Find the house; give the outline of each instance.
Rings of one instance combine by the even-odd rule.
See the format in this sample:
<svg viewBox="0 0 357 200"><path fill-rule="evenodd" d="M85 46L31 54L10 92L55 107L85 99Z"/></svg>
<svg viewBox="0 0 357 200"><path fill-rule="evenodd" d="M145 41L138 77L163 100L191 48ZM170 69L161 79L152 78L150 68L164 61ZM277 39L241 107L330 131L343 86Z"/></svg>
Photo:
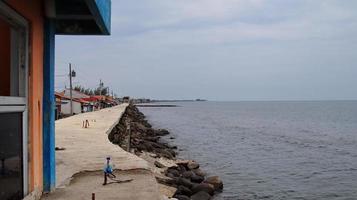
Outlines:
<svg viewBox="0 0 357 200"><path fill-rule="evenodd" d="M99 106L100 99L99 99L95 97L92 96L88 98L81 98L81 100L83 100L87 102L88 102L88 104L86 110L87 112L91 112L97 110Z"/></svg>
<svg viewBox="0 0 357 200"><path fill-rule="evenodd" d="M79 101L81 105L81 109L82 113L86 112L90 112L93 111L93 107L90 102L80 98L77 98L79 99L75 99Z"/></svg>
<svg viewBox="0 0 357 200"><path fill-rule="evenodd" d="M96 109L100 109L105 108L107 107L105 101L105 96L103 95L93 95L95 96L90 96L95 99L96 99L97 104L96 104L95 108L96 106Z"/></svg>
<svg viewBox="0 0 357 200"><path fill-rule="evenodd" d="M69 98L66 97L62 99L61 104L61 114L64 116L68 116L72 115L71 110L71 105L70 101L71 101ZM82 104L80 100L78 99L72 99L72 109L73 115L82 113Z"/></svg>
<svg viewBox="0 0 357 200"><path fill-rule="evenodd" d="M55 140L54 123L56 102L54 92L54 72L55 34L74 35L110 35L110 15L111 4L110 0L0 0L0 7L0 124L0 169L0 200L6 200L10 199L14 200L21 199L29 195L38 199L44 191L49 192L54 189L56 180L55 161Z"/></svg>
<svg viewBox="0 0 357 200"><path fill-rule="evenodd" d="M62 101L65 97L64 98L63 93L55 92L55 100L56 104L55 111L55 120L60 119L62 116Z"/></svg>
<svg viewBox="0 0 357 200"><path fill-rule="evenodd" d="M60 93L59 92L55 92L56 103L55 116L59 115L58 116L56 119L66 116L68 116L72 115L71 110L70 98L64 95L65 94L64 92ZM72 110L73 114L80 114L80 113L93 111L93 107L91 103L91 102L84 100L89 98L73 98L72 101Z"/></svg>
<svg viewBox="0 0 357 200"><path fill-rule="evenodd" d="M74 90L72 90L72 110L73 114L80 114L78 113L93 111L93 106L90 102L85 99L90 99L90 96L78 91ZM64 91L59 94L62 94L61 112L64 116L68 116L72 114L71 112L70 99L70 89L65 89Z"/></svg>

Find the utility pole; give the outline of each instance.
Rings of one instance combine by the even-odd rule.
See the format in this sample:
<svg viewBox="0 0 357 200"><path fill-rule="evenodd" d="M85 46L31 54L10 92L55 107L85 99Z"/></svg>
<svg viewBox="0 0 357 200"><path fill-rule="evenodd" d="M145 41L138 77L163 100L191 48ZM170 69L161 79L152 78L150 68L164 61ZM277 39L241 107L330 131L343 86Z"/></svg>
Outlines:
<svg viewBox="0 0 357 200"><path fill-rule="evenodd" d="M102 85L102 82L100 78L99 89L99 91L100 97L102 92L101 90L102 88L101 89Z"/></svg>
<svg viewBox="0 0 357 200"><path fill-rule="evenodd" d="M73 115L73 106L72 91L72 72L71 63L69 63L69 70L70 86L70 115Z"/></svg>
<svg viewBox="0 0 357 200"><path fill-rule="evenodd" d="M73 91L72 84L72 77L75 77L76 75L75 71L73 70L72 69L71 63L69 63L69 71L70 87L70 114L73 115L73 104L72 89Z"/></svg>
<svg viewBox="0 0 357 200"><path fill-rule="evenodd" d="M102 88L104 84L103 83L100 78L99 91L100 97L99 108L100 110L101 108L101 100L102 96L101 98L102 92Z"/></svg>

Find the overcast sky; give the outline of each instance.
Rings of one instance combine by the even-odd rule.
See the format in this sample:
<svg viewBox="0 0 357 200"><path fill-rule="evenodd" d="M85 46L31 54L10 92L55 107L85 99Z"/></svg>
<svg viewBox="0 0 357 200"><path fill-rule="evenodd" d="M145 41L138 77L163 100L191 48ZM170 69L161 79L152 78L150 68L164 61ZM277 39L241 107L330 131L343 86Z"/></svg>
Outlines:
<svg viewBox="0 0 357 200"><path fill-rule="evenodd" d="M357 0L128 0L112 0L112 36L56 36L56 89L59 90L69 83L64 74L68 73L67 62L72 62L78 75L73 82L86 87L97 87L100 79L117 94L160 99L182 99L205 98L211 100L314 100L357 99Z"/></svg>

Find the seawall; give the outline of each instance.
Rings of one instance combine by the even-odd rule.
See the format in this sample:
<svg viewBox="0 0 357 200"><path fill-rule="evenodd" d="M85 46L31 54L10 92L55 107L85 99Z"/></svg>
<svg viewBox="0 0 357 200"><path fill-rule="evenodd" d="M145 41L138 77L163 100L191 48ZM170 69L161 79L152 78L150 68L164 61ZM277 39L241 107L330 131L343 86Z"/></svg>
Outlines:
<svg viewBox="0 0 357 200"><path fill-rule="evenodd" d="M157 184L147 161L133 154L127 152L118 146L109 142L108 135L119 122L128 107L128 104L121 104L121 105L94 112L84 113L56 121L56 178L57 182L55 191L51 193L44 195L42 199L90 199L93 193L100 199L147 199L160 200L161 198ZM103 174L102 170L107 156L110 157L119 179L125 182L111 184L103 186ZM133 180L126 183L125 180ZM87 127L84 126L87 122Z"/></svg>

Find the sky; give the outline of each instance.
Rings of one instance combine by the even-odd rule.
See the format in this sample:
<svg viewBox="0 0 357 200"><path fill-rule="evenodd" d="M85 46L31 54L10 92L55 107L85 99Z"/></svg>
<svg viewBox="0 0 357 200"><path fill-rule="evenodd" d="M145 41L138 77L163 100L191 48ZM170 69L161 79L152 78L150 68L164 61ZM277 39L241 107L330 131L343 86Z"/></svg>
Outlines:
<svg viewBox="0 0 357 200"><path fill-rule="evenodd" d="M156 99L194 99L199 98L223 101L252 100L346 100L357 99L357 0L129 0L112 0L112 31L110 36L56 36L56 91L69 86L68 76L68 62L72 63L77 75L73 84L91 88L97 87L100 79L119 96L128 95L134 97L142 97Z"/></svg>

